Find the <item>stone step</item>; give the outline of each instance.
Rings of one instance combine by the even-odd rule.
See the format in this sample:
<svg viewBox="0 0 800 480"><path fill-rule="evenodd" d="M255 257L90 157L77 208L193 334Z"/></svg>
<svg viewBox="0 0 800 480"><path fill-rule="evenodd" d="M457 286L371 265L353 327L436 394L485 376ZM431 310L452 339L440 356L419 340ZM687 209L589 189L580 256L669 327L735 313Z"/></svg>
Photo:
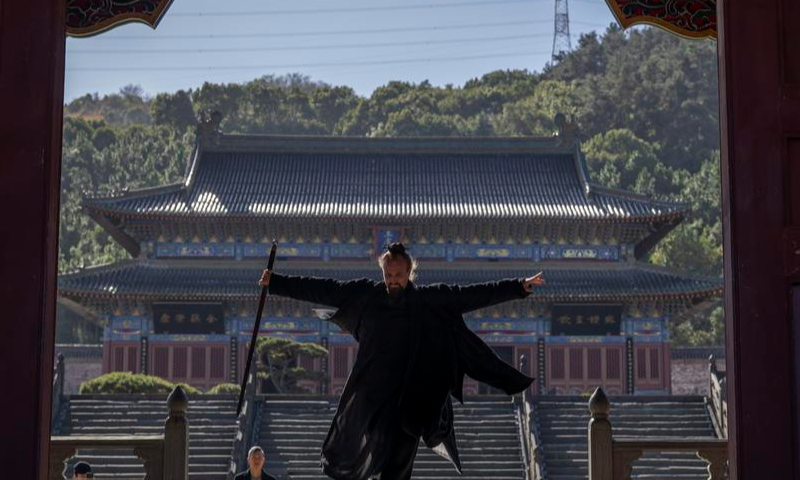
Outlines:
<svg viewBox="0 0 800 480"><path fill-rule="evenodd" d="M586 401L567 402L557 399L539 399L533 407L538 424L547 480L586 480L588 471L587 428L590 416ZM704 438L715 438L706 407L701 397L679 398L675 401L650 399L618 401L611 400L610 420L615 437L641 438L646 437L679 438L697 437ZM682 480L705 478L706 463L690 452L647 452L634 466L633 478L653 480L671 478Z"/></svg>
<svg viewBox="0 0 800 480"><path fill-rule="evenodd" d="M454 421L461 459L464 466L464 475L460 477L451 464L421 444L416 458L413 478L443 480L486 479L525 480L525 472L521 459L519 429L519 423L513 403L507 397L500 401L468 402L468 406L454 406ZM336 408L326 408L325 402L314 403L311 407L298 408L290 402L274 402L268 399L263 405L260 436L265 439L261 444L273 465L287 472L287 479L327 479L321 473L319 467L321 445L328 432Z"/></svg>
<svg viewBox="0 0 800 480"><path fill-rule="evenodd" d="M524 480L524 474L520 475L500 475L500 474L488 476L484 474L473 475L466 472L461 475L454 471L451 473L442 473L441 476L433 476L428 473L418 473L415 471L412 475L412 480L429 480L433 479L438 480L485 480L489 479L494 480ZM331 480L320 473L316 474L310 473L303 473L301 474L295 474L291 475L290 480Z"/></svg>
<svg viewBox="0 0 800 480"><path fill-rule="evenodd" d="M142 399L136 395L126 396L118 395L112 399L90 398L83 396L71 396L66 405L69 410L69 422L61 428L63 433L78 436L87 434L94 435L144 434L153 435L162 434L167 413L165 397ZM189 477L193 480L225 480L227 473L233 439L236 431L235 396L218 399L199 399L195 396L190 399L187 415L189 422ZM96 473L96 478L126 479L143 477L143 468L140 460L129 450L81 449L76 457L90 461Z"/></svg>
<svg viewBox="0 0 800 480"><path fill-rule="evenodd" d="M680 438L687 437L702 437L707 435L708 431L708 427L703 428L678 426L669 429L664 427L652 428L644 426L640 427L619 426L613 425L613 433L615 437L620 436L653 437L676 437ZM565 435L582 434L585 438L587 427L569 426L558 426L548 428L549 435ZM543 440L547 436L543 434L542 436Z"/></svg>

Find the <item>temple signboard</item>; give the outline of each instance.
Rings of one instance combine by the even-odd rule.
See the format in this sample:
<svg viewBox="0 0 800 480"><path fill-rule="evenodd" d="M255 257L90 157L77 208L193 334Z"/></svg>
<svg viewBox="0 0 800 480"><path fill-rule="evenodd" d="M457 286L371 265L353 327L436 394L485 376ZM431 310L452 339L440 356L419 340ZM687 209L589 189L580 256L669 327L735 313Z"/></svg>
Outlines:
<svg viewBox="0 0 800 480"><path fill-rule="evenodd" d="M153 314L154 333L159 334L224 334L225 330L222 303L153 303Z"/></svg>
<svg viewBox="0 0 800 480"><path fill-rule="evenodd" d="M578 336L592 336L619 335L621 330L622 305L553 305L552 310L552 316L551 335Z"/></svg>

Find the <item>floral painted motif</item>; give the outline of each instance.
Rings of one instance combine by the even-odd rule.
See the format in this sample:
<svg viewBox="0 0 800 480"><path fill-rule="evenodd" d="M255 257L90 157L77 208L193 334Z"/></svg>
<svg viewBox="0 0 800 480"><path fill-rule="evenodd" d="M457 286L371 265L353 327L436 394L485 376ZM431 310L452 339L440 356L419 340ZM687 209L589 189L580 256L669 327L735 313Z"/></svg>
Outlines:
<svg viewBox="0 0 800 480"><path fill-rule="evenodd" d="M66 17L67 31L68 35L77 37L95 35L124 23L135 21L143 23L155 28L173 0L67 0Z"/></svg>
<svg viewBox="0 0 800 480"><path fill-rule="evenodd" d="M682 36L698 38L703 37L717 38L717 17L716 12L717 0L606 0L621 25L625 28L635 24L648 24L655 25Z"/></svg>

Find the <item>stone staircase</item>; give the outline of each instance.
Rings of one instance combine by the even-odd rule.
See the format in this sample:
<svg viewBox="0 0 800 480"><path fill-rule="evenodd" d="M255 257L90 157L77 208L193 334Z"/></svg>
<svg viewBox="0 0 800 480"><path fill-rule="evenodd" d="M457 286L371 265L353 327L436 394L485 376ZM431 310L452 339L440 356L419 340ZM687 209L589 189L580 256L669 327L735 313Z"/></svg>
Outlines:
<svg viewBox="0 0 800 480"><path fill-rule="evenodd" d="M621 396L611 398L610 420L614 437L627 437L716 438L703 397L699 396L674 396L648 397ZM586 480L588 473L587 431L589 418L588 399L580 397L536 397L533 401L535 414L537 418L544 457L545 480ZM705 480L708 476L706 462L699 459L691 452L667 452L663 453L647 452L634 463L632 478L655 480Z"/></svg>
<svg viewBox="0 0 800 480"><path fill-rule="evenodd" d="M416 459L412 478L418 480L430 479L443 480L526 480L521 451L519 422L515 406L508 396L494 397L468 398L463 406L458 404L454 405L455 426L464 475L459 475L449 463L421 444ZM321 445L327 433L336 408L336 399L323 397L268 396L262 404L259 440L267 455L267 470L280 478L288 480L328 480L320 471L319 462Z"/></svg>
<svg viewBox="0 0 800 480"><path fill-rule="evenodd" d="M163 435L164 421L167 416L166 395L121 395L73 395L67 398L65 419L59 429L59 435ZM187 414L189 425L189 478L193 480L224 480L227 474L232 445L236 429L236 398L231 396L196 395L190 398ZM95 478L140 479L144 477L144 470L140 460L134 456L131 450L87 450L80 450L73 461L84 460L91 464L95 473Z"/></svg>

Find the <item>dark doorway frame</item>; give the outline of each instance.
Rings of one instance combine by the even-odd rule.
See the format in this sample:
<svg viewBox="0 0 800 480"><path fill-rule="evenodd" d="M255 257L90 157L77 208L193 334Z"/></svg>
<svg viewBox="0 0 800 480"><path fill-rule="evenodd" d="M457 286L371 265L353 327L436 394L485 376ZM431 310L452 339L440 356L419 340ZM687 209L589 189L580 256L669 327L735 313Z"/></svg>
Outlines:
<svg viewBox="0 0 800 480"><path fill-rule="evenodd" d="M729 380L730 471L732 479L797 478L792 453L797 451L795 386L800 380L792 367L794 357L790 310L790 287L800 282L800 223L796 226L790 211L797 197L789 194L800 186L794 166L800 165L800 57L795 52L800 42L800 7L795 0L726 0L719 3L719 48L723 203ZM5 333L0 356L0 374L8 389L0 397L4 442L1 464L7 477L47 479L54 337L62 115L63 107L65 31L64 1L55 0L0 1L0 127L0 257L0 298L4 307Z"/></svg>

